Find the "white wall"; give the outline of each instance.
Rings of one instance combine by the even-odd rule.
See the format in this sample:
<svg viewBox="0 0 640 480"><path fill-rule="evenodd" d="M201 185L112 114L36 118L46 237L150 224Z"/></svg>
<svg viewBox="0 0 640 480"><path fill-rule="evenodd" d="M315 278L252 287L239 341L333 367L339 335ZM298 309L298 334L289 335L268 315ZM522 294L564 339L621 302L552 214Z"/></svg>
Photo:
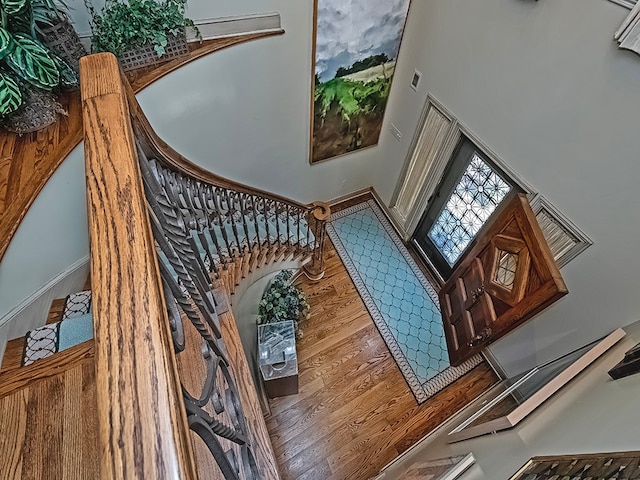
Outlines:
<svg viewBox="0 0 640 480"><path fill-rule="evenodd" d="M381 142L380 159L404 159L428 92L432 94L519 174L588 234L595 244L562 270L570 292L565 299L493 347L495 354L510 371L550 358L640 318L640 260L636 254L640 228L640 211L636 191L640 174L638 126L640 122L640 56L617 49L611 37L629 11L606 0L529 1L525 0L485 0L476 3L463 0L413 0L386 120L392 121L405 133L401 142ZM397 164L375 185L384 200L389 200L396 184ZM407 88L414 68L424 73L418 93Z"/></svg>
<svg viewBox="0 0 640 480"><path fill-rule="evenodd" d="M508 479L533 456L548 455L563 455L579 453L599 453L640 450L640 440L637 427L640 417L635 400L640 396L640 374L613 381L607 376L607 371L623 358L625 352L640 340L637 324L630 331L630 337L622 340L608 352L526 418L515 428L448 445L446 435L467 416L462 416L416 447L398 460L375 480L393 480L404 478L403 474L409 466L426 460L473 453L477 463L461 476L459 480L489 480Z"/></svg>
<svg viewBox="0 0 640 480"><path fill-rule="evenodd" d="M51 280L88 255L88 236L83 147L75 148L51 178L34 202L17 231L0 265L0 325L25 306L24 301L43 288L49 290ZM12 326L8 338L24 333L19 326ZM37 324L42 325L46 319L28 318L30 328ZM44 305L45 313L50 305Z"/></svg>
<svg viewBox="0 0 640 480"><path fill-rule="evenodd" d="M309 125L310 113L312 2L279 1L259 2L258 11L279 11L286 34L225 50L188 65L162 79L139 95L141 104L158 134L187 158L221 175L305 202L328 200L383 181L388 169L379 160L379 148L369 149L313 166L308 165ZM212 15L213 11L201 8L202 15ZM200 2L192 2L194 11ZM241 13L225 9L224 13ZM382 135L391 138L391 134L387 132Z"/></svg>

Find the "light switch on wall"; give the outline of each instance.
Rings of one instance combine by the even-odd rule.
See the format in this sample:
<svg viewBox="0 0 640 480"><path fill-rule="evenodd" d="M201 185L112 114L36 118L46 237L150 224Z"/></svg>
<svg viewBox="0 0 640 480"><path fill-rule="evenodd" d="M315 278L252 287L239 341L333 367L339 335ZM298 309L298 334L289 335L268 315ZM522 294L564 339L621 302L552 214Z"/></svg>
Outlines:
<svg viewBox="0 0 640 480"><path fill-rule="evenodd" d="M414 73L411 80L410 85L413 90L417 91L422 75L422 73L416 69L415 71L414 69Z"/></svg>
<svg viewBox="0 0 640 480"><path fill-rule="evenodd" d="M402 137L402 133L392 122L389 129L390 131L397 141L400 141Z"/></svg>

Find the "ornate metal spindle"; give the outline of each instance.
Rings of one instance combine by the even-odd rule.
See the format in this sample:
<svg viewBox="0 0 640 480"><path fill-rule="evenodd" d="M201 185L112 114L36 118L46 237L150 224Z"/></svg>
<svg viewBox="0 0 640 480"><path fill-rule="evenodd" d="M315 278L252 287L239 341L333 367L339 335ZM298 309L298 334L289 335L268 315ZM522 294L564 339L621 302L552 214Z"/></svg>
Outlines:
<svg viewBox="0 0 640 480"><path fill-rule="evenodd" d="M225 188L225 201L227 205L228 217L231 223L232 231L235 240L236 250L239 256L240 253L240 242L237 225L236 221L235 214L237 210L234 208L235 204L235 193Z"/></svg>
<svg viewBox="0 0 640 480"><path fill-rule="evenodd" d="M260 227L258 218L259 214L257 208L257 197L254 195L249 195L249 207L251 210L251 217L252 215L256 236L255 241L252 241L250 245L250 268L252 268L255 263L255 259L259 256L261 249L262 242L260 238Z"/></svg>
<svg viewBox="0 0 640 480"><path fill-rule="evenodd" d="M313 253L313 251L315 248L315 236L314 239L314 246L311 245L311 225L313 225L312 211L308 209L304 217L306 225L305 240L305 251Z"/></svg>
<svg viewBox="0 0 640 480"><path fill-rule="evenodd" d="M211 200L213 204L213 210L212 208L213 215L211 220L213 228L210 231L212 238L216 239L219 248L218 252L224 269L227 269L227 264L230 260L229 258L230 246L225 226L224 214L221 208L218 192L219 188L215 187L212 190L212 195ZM216 226L219 230L219 232L216 231Z"/></svg>
<svg viewBox="0 0 640 480"><path fill-rule="evenodd" d="M211 248L211 243L216 252L216 255L211 257L215 265L214 270L217 276L219 270L218 263L222 265L225 269L225 259L215 230L216 220L218 215L214 200L213 199L212 188L208 185L202 187L200 194L204 209L204 215L205 225L211 242L210 244L203 231L202 234ZM217 255L218 258L216 263L215 256Z"/></svg>
<svg viewBox="0 0 640 480"><path fill-rule="evenodd" d="M198 236L199 240L205 251L205 255L209 258L210 262L209 268L207 269L209 273L212 272L218 275L218 266L212 251L211 250L211 246L209 241L204 232L204 227L202 231L198 231Z"/></svg>
<svg viewBox="0 0 640 480"><path fill-rule="evenodd" d="M266 240L268 248L272 247L271 246L271 236L269 226L268 203L270 202L265 198L261 199L261 200L263 207L263 214L265 222L266 238Z"/></svg>
<svg viewBox="0 0 640 480"><path fill-rule="evenodd" d="M300 234L300 224L302 219L300 217L300 213L301 215L300 209L296 209L296 241L298 245L299 246L303 246L302 243L302 237Z"/></svg>
<svg viewBox="0 0 640 480"><path fill-rule="evenodd" d="M290 206L285 204L285 211L286 231L286 235L287 241L286 239L287 244L291 245L290 223Z"/></svg>
<svg viewBox="0 0 640 480"><path fill-rule="evenodd" d="M210 291L211 287L211 283L209 275L202 275L202 273L207 272L208 274L208 270L204 262L203 256L199 254L199 250L198 246L196 242L196 238L199 238L198 232L199 228L193 228L187 235L187 240L194 254L195 259L201 269L199 271L202 282L206 282ZM193 236L195 232L196 237Z"/></svg>
<svg viewBox="0 0 640 480"><path fill-rule="evenodd" d="M257 250L259 251L262 244L262 241L260 237L260 227L259 218L258 201L258 197L252 194L251 201L252 214L256 233L256 240Z"/></svg>
<svg viewBox="0 0 640 480"><path fill-rule="evenodd" d="M242 225L244 230L246 242L247 251L250 252L252 247L250 246L251 240L248 226L247 211L247 204L249 195L245 194L239 194L239 200L240 212L242 216ZM244 246L243 249L244 252Z"/></svg>
<svg viewBox="0 0 640 480"><path fill-rule="evenodd" d="M275 202L273 203L274 209L274 216L276 228L276 241L278 246L278 250L280 250L282 246L282 244L280 234L280 202Z"/></svg>

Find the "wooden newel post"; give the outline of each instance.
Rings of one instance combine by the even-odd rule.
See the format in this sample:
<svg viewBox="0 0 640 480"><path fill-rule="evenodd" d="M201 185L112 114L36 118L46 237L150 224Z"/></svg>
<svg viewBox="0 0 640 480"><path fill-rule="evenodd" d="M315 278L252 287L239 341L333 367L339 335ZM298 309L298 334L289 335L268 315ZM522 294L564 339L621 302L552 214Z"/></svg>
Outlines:
<svg viewBox="0 0 640 480"><path fill-rule="evenodd" d="M98 416L101 479L196 480L197 476L187 419L182 399L181 388L147 208L127 101L117 60L112 54L103 53L83 57L80 62L89 231L91 251L91 276L96 362L96 389Z"/></svg>
<svg viewBox="0 0 640 480"><path fill-rule="evenodd" d="M325 240L325 225L329 218L331 213L329 205L323 202L313 202L312 217L309 224L315 238L311 261L304 266L303 271L308 278L313 281L319 281L325 274L323 261Z"/></svg>

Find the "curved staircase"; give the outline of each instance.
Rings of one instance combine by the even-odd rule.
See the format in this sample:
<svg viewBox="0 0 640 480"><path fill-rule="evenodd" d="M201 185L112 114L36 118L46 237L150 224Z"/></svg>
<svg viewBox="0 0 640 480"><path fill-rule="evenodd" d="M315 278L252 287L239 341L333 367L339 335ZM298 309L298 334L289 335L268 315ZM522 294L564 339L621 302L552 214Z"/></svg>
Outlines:
<svg viewBox="0 0 640 480"><path fill-rule="evenodd" d="M133 90L110 54L86 56L81 62L81 77L91 258L91 307L63 313L60 300L54 303L48 324L9 344L0 373L0 416L3 422L1 478L278 479L279 474L251 372L229 302L237 287L243 291L252 280L286 264L298 264L310 279L319 280L323 274L324 227L330 213L327 205L320 202L307 205L219 177L186 160L157 137L136 100ZM93 322L93 338L87 340L87 325ZM78 297L88 307L87 293Z"/></svg>

